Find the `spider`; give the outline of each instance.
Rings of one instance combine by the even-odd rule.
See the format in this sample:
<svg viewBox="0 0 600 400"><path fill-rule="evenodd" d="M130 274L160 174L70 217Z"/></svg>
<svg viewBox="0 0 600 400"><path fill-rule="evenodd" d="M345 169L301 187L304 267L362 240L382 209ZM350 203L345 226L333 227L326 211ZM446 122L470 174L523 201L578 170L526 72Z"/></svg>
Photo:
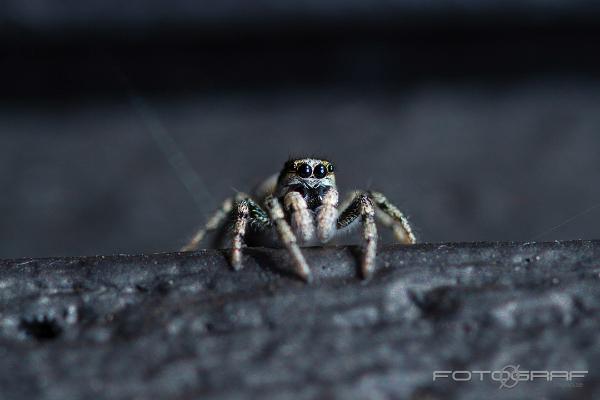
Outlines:
<svg viewBox="0 0 600 400"><path fill-rule="evenodd" d="M416 239L406 218L398 208L389 202L382 193L369 191L354 191L339 209L334 165L328 160L312 158L289 159L279 174L273 175L259 186L252 197L244 193L226 199L221 206L181 251L195 251L207 233L221 228L228 219L233 221L230 260L232 267L236 270L242 269L242 247L246 239L253 239L258 244L278 247L283 245L289 253L296 272L305 281L311 281L311 271L299 247L328 243L339 233L349 230L360 221L362 225L362 252L361 273L364 278L369 278L374 271L378 236L375 221L376 217L386 226L392 229L397 240L404 244L415 244Z"/></svg>

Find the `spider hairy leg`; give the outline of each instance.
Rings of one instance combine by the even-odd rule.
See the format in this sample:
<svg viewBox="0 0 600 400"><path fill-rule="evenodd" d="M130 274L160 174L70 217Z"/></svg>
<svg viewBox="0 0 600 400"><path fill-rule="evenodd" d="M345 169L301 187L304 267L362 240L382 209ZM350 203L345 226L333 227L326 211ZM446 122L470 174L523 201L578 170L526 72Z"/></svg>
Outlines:
<svg viewBox="0 0 600 400"><path fill-rule="evenodd" d="M301 251L296 238L290 226L286 221L284 211L278 199L274 197L270 196L265 200L265 204L272 222L276 229L278 235L283 244L290 254L296 271L301 278L307 282L310 282L312 277L310 269Z"/></svg>
<svg viewBox="0 0 600 400"><path fill-rule="evenodd" d="M363 250L364 253L361 268L363 278L368 279L372 274L375 268L377 241L378 240L377 229L375 223L375 214L372 200L367 196L360 196L360 210L363 228L362 237L364 245Z"/></svg>
<svg viewBox="0 0 600 400"><path fill-rule="evenodd" d="M362 192L358 190L353 190L344 196L344 200L342 202L339 207L339 210L347 210L350 206L355 200Z"/></svg>
<svg viewBox="0 0 600 400"><path fill-rule="evenodd" d="M357 195L347 208L343 211L338 219L337 225L338 229L346 227L360 216L362 224L362 254L361 271L363 278L368 279L372 274L375 267L378 236L375 221L375 210L373 202L367 193L362 193Z"/></svg>
<svg viewBox="0 0 600 400"><path fill-rule="evenodd" d="M192 238L186 245L182 247L180 251L194 251L198 249L206 234L219 228L225 221L232 210L235 202L240 200L241 198L248 197L245 193L239 193L237 196L225 199L219 209L214 212L208 220L206 224L197 231Z"/></svg>
<svg viewBox="0 0 600 400"><path fill-rule="evenodd" d="M384 225L391 228L396 238L400 243L407 244L415 244L417 240L407 219L404 214L381 193L377 192L369 192L370 196L373 200L378 209L377 216Z"/></svg>
<svg viewBox="0 0 600 400"><path fill-rule="evenodd" d="M235 271L242 269L242 249L249 224L253 225L257 228L262 229L269 225L269 221L265 212L250 198L248 198L238 201L233 228L231 255L230 262Z"/></svg>
<svg viewBox="0 0 600 400"><path fill-rule="evenodd" d="M328 190L323 197L322 204L317 210L317 233L319 240L323 243L329 242L336 232L336 222L338 215L338 210L337 208L339 195L336 189L333 188Z"/></svg>
<svg viewBox="0 0 600 400"><path fill-rule="evenodd" d="M312 214L309 210L306 201L299 192L291 191L284 196L284 205L285 209L290 211L290 219L292 231L296 233L301 241L306 243L313 239L314 235L314 219Z"/></svg>
<svg viewBox="0 0 600 400"><path fill-rule="evenodd" d="M233 233L231 254L231 258L230 262L235 271L242 269L242 253L243 239L245 235L249 218L249 209L247 201L244 200L238 203Z"/></svg>

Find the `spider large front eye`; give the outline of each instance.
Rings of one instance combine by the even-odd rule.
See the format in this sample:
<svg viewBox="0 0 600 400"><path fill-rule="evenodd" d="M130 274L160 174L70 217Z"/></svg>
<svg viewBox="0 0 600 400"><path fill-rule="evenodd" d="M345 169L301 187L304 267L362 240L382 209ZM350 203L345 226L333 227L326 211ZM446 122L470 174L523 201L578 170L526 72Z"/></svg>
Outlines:
<svg viewBox="0 0 600 400"><path fill-rule="evenodd" d="M310 165L305 163L303 163L297 167L297 172L300 177L304 178L308 178L310 177L312 173L312 169Z"/></svg>
<svg viewBox="0 0 600 400"><path fill-rule="evenodd" d="M319 179L323 178L327 175L327 171L326 167L322 164L319 164L315 167L314 172L314 176Z"/></svg>

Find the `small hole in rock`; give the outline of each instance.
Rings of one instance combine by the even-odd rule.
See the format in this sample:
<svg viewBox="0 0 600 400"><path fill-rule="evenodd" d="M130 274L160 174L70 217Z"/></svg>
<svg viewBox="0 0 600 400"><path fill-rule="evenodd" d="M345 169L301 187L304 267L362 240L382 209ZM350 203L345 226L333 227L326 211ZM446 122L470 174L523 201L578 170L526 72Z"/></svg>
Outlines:
<svg viewBox="0 0 600 400"><path fill-rule="evenodd" d="M144 293L148 292L148 288L147 287L140 284L136 284L135 287L137 291Z"/></svg>
<svg viewBox="0 0 600 400"><path fill-rule="evenodd" d="M26 319L22 319L20 325L21 330L25 332L27 336L39 341L44 341L56 339L60 336L63 330L59 323L54 319L47 316L44 316L40 318Z"/></svg>
<svg viewBox="0 0 600 400"><path fill-rule="evenodd" d="M171 291L172 287L172 285L170 281L160 281L154 286L154 290L158 293L162 295L166 295L167 294Z"/></svg>

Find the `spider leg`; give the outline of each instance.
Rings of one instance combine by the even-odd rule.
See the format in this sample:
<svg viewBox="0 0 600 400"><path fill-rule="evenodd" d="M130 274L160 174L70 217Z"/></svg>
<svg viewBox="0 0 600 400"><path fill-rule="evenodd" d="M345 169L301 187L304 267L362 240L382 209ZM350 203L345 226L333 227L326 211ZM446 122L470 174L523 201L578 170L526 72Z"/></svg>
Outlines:
<svg viewBox="0 0 600 400"><path fill-rule="evenodd" d="M371 276L375 267L377 242L378 238L375 220L375 208L373 202L368 193L359 193L344 211L340 215L337 222L337 228L340 229L346 227L360 216L362 224L363 256L361 266L361 273L365 279Z"/></svg>
<svg viewBox="0 0 600 400"><path fill-rule="evenodd" d="M311 280L311 271L303 255L302 254L296 238L290 226L285 219L284 211L278 199L274 197L270 196L265 199L265 204L271 220L275 227L279 237L285 247L291 255L297 274L304 280L308 282Z"/></svg>
<svg viewBox="0 0 600 400"><path fill-rule="evenodd" d="M233 232L231 254L231 264L234 269L238 270L242 268L242 249L244 242L244 238L246 234L249 223L259 228L264 228L270 224L267 214L261 209L259 205L250 198L246 198L237 202L237 207L235 211L235 220L233 228Z"/></svg>
<svg viewBox="0 0 600 400"><path fill-rule="evenodd" d="M310 241L314 236L314 221L312 213L309 210L306 201L299 192L291 191L284 196L284 205L285 209L290 211L290 219L292 231L296 233L301 241L305 243Z"/></svg>
<svg viewBox="0 0 600 400"><path fill-rule="evenodd" d="M327 191L323 197L322 204L317 210L317 234L319 239L322 243L326 243L332 238L336 231L336 222L338 215L337 205L339 196L337 191L334 187Z"/></svg>
<svg viewBox="0 0 600 400"><path fill-rule="evenodd" d="M382 194L378 192L370 192L369 194L377 207L377 216L384 225L392 229L395 237L400 243L407 244L412 244L416 243L416 238L405 215Z"/></svg>
<svg viewBox="0 0 600 400"><path fill-rule="evenodd" d="M206 234L219 228L226 219L232 210L234 202L249 196L243 193L239 193L234 197L230 197L224 200L220 208L215 211L208 220L206 224L197 231L192 238L186 245L182 247L180 251L194 251L198 249Z"/></svg>
<svg viewBox="0 0 600 400"><path fill-rule="evenodd" d="M344 197L344 199L340 205L339 209L341 210L345 210L350 206L357 196L359 196L362 192L358 190L353 190Z"/></svg>

